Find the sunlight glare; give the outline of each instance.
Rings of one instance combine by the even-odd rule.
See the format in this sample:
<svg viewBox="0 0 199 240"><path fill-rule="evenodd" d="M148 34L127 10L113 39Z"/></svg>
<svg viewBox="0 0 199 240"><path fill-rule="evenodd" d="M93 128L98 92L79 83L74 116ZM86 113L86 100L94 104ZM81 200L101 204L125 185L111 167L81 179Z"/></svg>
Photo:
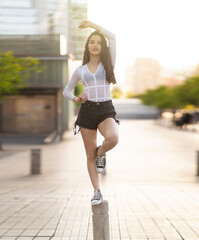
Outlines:
<svg viewBox="0 0 199 240"><path fill-rule="evenodd" d="M184 65L189 65L198 63L199 59L199 49L198 51L199 33L197 30L198 26L198 14L199 0L122 0L124 1L104 0L99 1L93 0L89 0L88 13L90 20L99 24L115 33L117 37L117 62L120 63L122 62L129 66L134 63L135 58L142 57L150 57L160 61L160 64L169 67L178 67Z"/></svg>

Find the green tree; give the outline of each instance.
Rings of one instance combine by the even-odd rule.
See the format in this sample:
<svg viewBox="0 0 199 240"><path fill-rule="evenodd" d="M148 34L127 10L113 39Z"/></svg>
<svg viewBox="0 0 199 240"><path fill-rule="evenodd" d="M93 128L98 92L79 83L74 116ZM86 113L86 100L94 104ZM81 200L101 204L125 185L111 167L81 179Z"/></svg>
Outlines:
<svg viewBox="0 0 199 240"><path fill-rule="evenodd" d="M13 51L9 51L4 53L0 53L0 100L2 100L4 95L7 94L16 94L18 93L18 89L23 88L27 85L25 81L29 76L31 71L35 71L40 72L44 69L44 67L40 67L38 66L39 62L37 59L30 57L25 58L21 58L13 56Z"/></svg>
<svg viewBox="0 0 199 240"><path fill-rule="evenodd" d="M147 90L146 93L138 96L142 101L144 104L157 107L159 109L171 108L175 108L178 107L178 102L174 94L173 89L165 86L161 86L157 88L152 90Z"/></svg>
<svg viewBox="0 0 199 240"><path fill-rule="evenodd" d="M5 94L17 94L19 89L23 88L27 85L25 81L29 76L31 71L43 72L44 67L38 66L39 62L37 59L31 57L23 58L13 56L13 51L9 51L4 53L0 52L0 104L2 100L3 102L3 98ZM0 144L0 150L1 148L1 142Z"/></svg>
<svg viewBox="0 0 199 240"><path fill-rule="evenodd" d="M147 90L145 93L138 96L144 104L148 105L155 106L160 109L173 108L173 109L180 108L184 108L188 105L197 106L199 106L199 76L192 76L194 77L190 77L185 80L184 84L171 88L165 86L161 86L155 89L151 90Z"/></svg>
<svg viewBox="0 0 199 240"><path fill-rule="evenodd" d="M189 104L197 106L199 106L199 76L194 76L192 77L187 79L183 85L178 85L180 86L175 87L174 92L180 104L180 107L184 107L185 105L189 105Z"/></svg>
<svg viewBox="0 0 199 240"><path fill-rule="evenodd" d="M126 92L126 98L134 98L135 96L136 95L132 92L134 91L130 91L130 90Z"/></svg>
<svg viewBox="0 0 199 240"><path fill-rule="evenodd" d="M83 86L81 82L79 82L75 87L74 92L74 94L77 98L82 92L83 94L84 90ZM78 102L74 104L78 107L80 107L81 103L79 102Z"/></svg>
<svg viewBox="0 0 199 240"><path fill-rule="evenodd" d="M114 86L111 92L112 98L120 98L122 95L122 91L117 85L115 88Z"/></svg>

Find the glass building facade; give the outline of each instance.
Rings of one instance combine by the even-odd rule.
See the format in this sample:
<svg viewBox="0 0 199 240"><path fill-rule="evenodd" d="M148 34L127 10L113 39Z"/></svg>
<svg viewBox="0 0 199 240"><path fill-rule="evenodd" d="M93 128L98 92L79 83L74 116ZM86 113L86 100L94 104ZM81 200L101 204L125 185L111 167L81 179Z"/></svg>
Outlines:
<svg viewBox="0 0 199 240"><path fill-rule="evenodd" d="M79 29L78 26L81 20L87 18L87 0L16 0L0 0L0 35L26 35L49 34L61 34L65 37L66 41L66 51L73 54L76 59L81 59L84 48L85 40L89 32L88 28L83 30Z"/></svg>
<svg viewBox="0 0 199 240"><path fill-rule="evenodd" d="M69 40L68 44L70 51L74 55L76 59L82 59L86 39L91 30L89 28L83 29L79 29L79 24L83 19L87 19L87 0L71 0L70 3L70 11L69 16L70 14L69 21Z"/></svg>
<svg viewBox="0 0 199 240"><path fill-rule="evenodd" d="M36 34L38 30L38 14L37 10L33 7L33 4L31 0L1 0L0 3L0 34L7 34L5 35L12 34Z"/></svg>

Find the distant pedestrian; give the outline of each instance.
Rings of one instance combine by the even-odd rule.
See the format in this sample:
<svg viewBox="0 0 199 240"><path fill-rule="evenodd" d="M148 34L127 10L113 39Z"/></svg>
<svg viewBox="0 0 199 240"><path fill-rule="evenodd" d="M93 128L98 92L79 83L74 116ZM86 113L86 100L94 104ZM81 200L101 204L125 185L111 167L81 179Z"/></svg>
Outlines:
<svg viewBox="0 0 199 240"><path fill-rule="evenodd" d="M65 97L74 102L80 102L82 103L76 120L74 126L74 134L77 134L80 130L83 141L87 157L87 166L91 182L94 188L94 195L91 201L92 205L100 204L102 202L103 196L100 189L99 182L99 174L104 172L106 164L106 152L115 147L118 142L118 129L117 125L120 121L116 119L116 112L111 99L110 92L110 85L111 83L115 84L116 82L114 71L116 56L116 42L115 35L109 31L92 22L87 20L83 20L78 27L82 29L90 27L96 30L90 34L86 42L82 65L76 68L69 82L64 89L63 94ZM72 93L72 91L81 79L85 91L76 98ZM104 138L103 144L97 147L97 128ZM108 47L105 37L108 39L109 44ZM79 130L75 131L78 124Z"/></svg>

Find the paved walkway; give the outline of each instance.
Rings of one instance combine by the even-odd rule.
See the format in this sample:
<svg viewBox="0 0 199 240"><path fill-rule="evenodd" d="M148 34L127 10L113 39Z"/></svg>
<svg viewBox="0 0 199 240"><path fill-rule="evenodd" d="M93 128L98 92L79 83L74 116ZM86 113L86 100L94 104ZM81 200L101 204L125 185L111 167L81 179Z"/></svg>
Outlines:
<svg viewBox="0 0 199 240"><path fill-rule="evenodd" d="M196 150L198 150L199 134L170 129L159 126L152 120L122 120L120 128L120 140L119 145L107 154L107 168L106 175L100 176L101 188L105 199L109 201L109 215L111 240L144 240L148 239L155 240L161 240L165 239L172 240L194 240L199 239L199 179L196 175ZM30 176L30 150L33 146L24 145L3 145L6 151L0 160L0 240L16 240L92 240L92 215L90 202L93 192L86 166L86 158L80 134L73 136L71 132L66 134L65 140L60 143L38 146L34 147L42 147L42 174L38 176ZM98 141L103 139L99 136Z"/></svg>

